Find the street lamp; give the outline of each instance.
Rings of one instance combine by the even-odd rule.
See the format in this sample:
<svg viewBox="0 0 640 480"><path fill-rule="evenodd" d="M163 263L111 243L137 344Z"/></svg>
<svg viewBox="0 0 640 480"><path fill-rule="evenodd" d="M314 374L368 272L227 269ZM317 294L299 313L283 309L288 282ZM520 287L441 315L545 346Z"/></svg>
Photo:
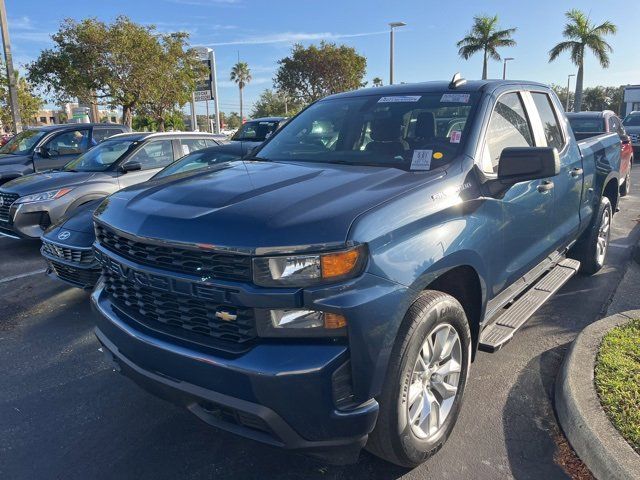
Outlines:
<svg viewBox="0 0 640 480"><path fill-rule="evenodd" d="M512 57L505 57L503 63L503 80L506 79L506 71L507 61L510 61L516 59Z"/></svg>
<svg viewBox="0 0 640 480"><path fill-rule="evenodd" d="M406 26L406 22L389 22L390 30L390 80L389 84L392 85L394 82L394 28Z"/></svg>
<svg viewBox="0 0 640 480"><path fill-rule="evenodd" d="M567 113L569 110L570 90L570 78L576 76L576 74L570 74L568 75L567 86L567 94L565 110Z"/></svg>

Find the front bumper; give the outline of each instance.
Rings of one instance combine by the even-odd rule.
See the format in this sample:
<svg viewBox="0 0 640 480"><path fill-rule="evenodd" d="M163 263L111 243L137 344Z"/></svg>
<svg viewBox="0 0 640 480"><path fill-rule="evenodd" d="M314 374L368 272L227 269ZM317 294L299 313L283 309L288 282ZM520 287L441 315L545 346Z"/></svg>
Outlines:
<svg viewBox="0 0 640 480"><path fill-rule="evenodd" d="M50 225L60 219L66 210L67 202L52 201L50 202L42 202L19 204L14 203L9 210L9 217L8 221L0 221L0 231L18 238L33 239L38 239Z"/></svg>
<svg viewBox="0 0 640 480"><path fill-rule="evenodd" d="M373 398L348 410L338 410L333 402L332 384L334 372L349 361L348 346L339 344L286 344L270 343L260 344L238 357L228 358L163 340L131 326L120 311L109 302L100 285L92 295L92 303L98 314L96 336L109 353L121 372L152 393L187 408L205 422L228 431L268 444L303 453L337 464L354 462L374 427L379 406Z"/></svg>

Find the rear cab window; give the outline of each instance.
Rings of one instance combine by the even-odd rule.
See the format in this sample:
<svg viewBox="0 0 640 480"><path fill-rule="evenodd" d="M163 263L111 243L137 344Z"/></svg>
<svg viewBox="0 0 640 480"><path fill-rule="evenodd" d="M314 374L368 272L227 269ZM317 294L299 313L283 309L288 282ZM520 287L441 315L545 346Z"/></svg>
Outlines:
<svg viewBox="0 0 640 480"><path fill-rule="evenodd" d="M531 92L531 96L535 105L541 121L545 140L548 147L555 147L559 152L563 149L565 144L565 140L563 135L555 108L553 106L551 98L547 93L537 92Z"/></svg>

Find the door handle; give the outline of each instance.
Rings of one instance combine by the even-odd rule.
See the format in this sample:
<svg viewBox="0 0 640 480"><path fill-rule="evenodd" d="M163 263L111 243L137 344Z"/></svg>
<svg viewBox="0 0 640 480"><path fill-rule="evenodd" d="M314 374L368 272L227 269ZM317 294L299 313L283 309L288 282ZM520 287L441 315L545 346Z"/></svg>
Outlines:
<svg viewBox="0 0 640 480"><path fill-rule="evenodd" d="M571 169L571 176L576 177L583 174L583 169L578 167Z"/></svg>
<svg viewBox="0 0 640 480"><path fill-rule="evenodd" d="M537 188L538 192L543 193L545 193L549 191L554 188L554 182L550 180L546 180L537 186Z"/></svg>

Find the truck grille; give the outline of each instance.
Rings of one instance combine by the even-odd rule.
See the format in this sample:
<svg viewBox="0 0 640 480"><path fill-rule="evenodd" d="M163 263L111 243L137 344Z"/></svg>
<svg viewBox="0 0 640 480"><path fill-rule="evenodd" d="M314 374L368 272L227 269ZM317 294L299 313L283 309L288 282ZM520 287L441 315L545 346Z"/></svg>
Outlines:
<svg viewBox="0 0 640 480"><path fill-rule="evenodd" d="M67 261L83 265L89 265L95 262L95 258L92 249L81 249L68 247L55 244L44 239L42 239L43 246L42 249L44 254L54 257L60 258Z"/></svg>
<svg viewBox="0 0 640 480"><path fill-rule="evenodd" d="M134 320L152 329L186 340L204 344L215 347L234 346L231 350L237 350L238 346L246 347L248 343L256 338L255 322L253 309L223 305L204 299L195 298L191 296L147 287L134 282L107 268L103 268L104 289L108 294L113 305L120 309Z"/></svg>
<svg viewBox="0 0 640 480"><path fill-rule="evenodd" d="M53 273L55 273L60 279L82 288L87 288L95 286L101 274L101 268L77 268L49 259L49 264Z"/></svg>
<svg viewBox="0 0 640 480"><path fill-rule="evenodd" d="M137 263L176 272L218 279L242 281L251 281L251 257L247 255L241 255L208 251L195 250L168 245L157 245L142 241L129 239L102 225L95 224L96 238L100 244L111 251Z"/></svg>
<svg viewBox="0 0 640 480"><path fill-rule="evenodd" d="M0 221L10 222L10 207L19 197L19 195L10 193L0 192L0 197L2 200L0 208Z"/></svg>
<svg viewBox="0 0 640 480"><path fill-rule="evenodd" d="M639 134L631 133L633 134L629 134L630 139L633 144L637 144L640 143L640 134Z"/></svg>

